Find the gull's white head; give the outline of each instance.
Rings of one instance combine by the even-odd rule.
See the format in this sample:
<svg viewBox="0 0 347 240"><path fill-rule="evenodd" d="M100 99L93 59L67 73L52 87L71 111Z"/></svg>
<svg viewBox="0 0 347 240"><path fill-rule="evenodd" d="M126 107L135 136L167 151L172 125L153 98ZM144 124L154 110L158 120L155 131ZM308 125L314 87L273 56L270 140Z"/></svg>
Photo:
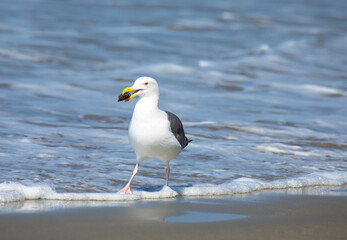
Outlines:
<svg viewBox="0 0 347 240"><path fill-rule="evenodd" d="M154 78L144 76L139 78L137 78L132 87L125 88L122 93L123 94L127 93L128 92L133 92L129 98L125 100L127 102L136 96L139 96L140 98L148 96L154 96L159 97L159 88L158 84Z"/></svg>

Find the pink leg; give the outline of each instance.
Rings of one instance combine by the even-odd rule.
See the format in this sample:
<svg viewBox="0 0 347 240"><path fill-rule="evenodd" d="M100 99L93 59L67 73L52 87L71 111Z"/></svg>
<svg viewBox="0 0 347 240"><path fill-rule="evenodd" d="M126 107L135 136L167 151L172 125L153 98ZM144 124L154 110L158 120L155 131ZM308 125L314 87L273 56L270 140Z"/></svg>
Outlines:
<svg viewBox="0 0 347 240"><path fill-rule="evenodd" d="M137 163L134 170L133 169L133 173L129 181L124 188L119 191L118 193L121 193L122 192L126 194L132 194L132 192L130 186L131 183L138 171L139 165L138 163Z"/></svg>
<svg viewBox="0 0 347 240"><path fill-rule="evenodd" d="M168 186L169 178L170 171L169 162L167 162L167 167L165 173L166 171L166 186Z"/></svg>

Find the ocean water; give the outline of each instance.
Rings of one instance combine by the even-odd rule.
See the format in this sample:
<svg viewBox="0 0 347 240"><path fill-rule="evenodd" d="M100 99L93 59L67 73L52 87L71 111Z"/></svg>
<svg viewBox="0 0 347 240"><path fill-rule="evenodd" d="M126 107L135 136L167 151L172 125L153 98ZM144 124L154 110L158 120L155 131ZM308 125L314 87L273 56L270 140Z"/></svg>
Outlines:
<svg viewBox="0 0 347 240"><path fill-rule="evenodd" d="M248 193L265 189L287 189L314 186L347 186L347 20L347 1L334 0L282 1L278 0L212 1L139 1L85 0L57 1L33 0L5 0L0 2L0 203L29 199L82 200L131 200L165 198L181 196L203 196ZM131 195L115 194L127 183L136 162L134 153L128 141L127 129L136 100L117 103L117 96L137 78L144 75L154 77L159 83L161 93L160 107L178 115L183 122L187 136L194 141L171 163L170 188L165 187L165 164L154 158L143 162L132 186L135 193Z"/></svg>

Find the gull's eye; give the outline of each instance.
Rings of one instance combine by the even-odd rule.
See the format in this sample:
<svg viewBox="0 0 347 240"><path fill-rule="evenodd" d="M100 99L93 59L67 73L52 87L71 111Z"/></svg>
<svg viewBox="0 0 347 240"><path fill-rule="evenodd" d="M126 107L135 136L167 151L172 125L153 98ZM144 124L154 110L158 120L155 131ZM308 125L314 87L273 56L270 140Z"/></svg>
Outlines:
<svg viewBox="0 0 347 240"><path fill-rule="evenodd" d="M148 82L145 82L144 85L148 85Z"/></svg>

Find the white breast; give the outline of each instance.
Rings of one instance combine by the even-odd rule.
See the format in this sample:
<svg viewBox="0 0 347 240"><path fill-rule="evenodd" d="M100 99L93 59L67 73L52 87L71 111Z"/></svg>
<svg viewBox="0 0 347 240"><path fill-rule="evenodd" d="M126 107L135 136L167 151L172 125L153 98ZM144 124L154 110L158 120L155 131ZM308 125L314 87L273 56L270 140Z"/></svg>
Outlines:
<svg viewBox="0 0 347 240"><path fill-rule="evenodd" d="M159 110L158 108L152 111L148 111L140 110L145 108L141 108L138 106L136 106L134 112L129 128L129 138L130 142L134 149L137 155L138 162L142 162L145 158L157 158L165 162L167 162L176 157L181 151L181 147L179 143L172 133L170 128L170 124L168 120L167 115L164 111ZM137 104L141 103L139 101Z"/></svg>

